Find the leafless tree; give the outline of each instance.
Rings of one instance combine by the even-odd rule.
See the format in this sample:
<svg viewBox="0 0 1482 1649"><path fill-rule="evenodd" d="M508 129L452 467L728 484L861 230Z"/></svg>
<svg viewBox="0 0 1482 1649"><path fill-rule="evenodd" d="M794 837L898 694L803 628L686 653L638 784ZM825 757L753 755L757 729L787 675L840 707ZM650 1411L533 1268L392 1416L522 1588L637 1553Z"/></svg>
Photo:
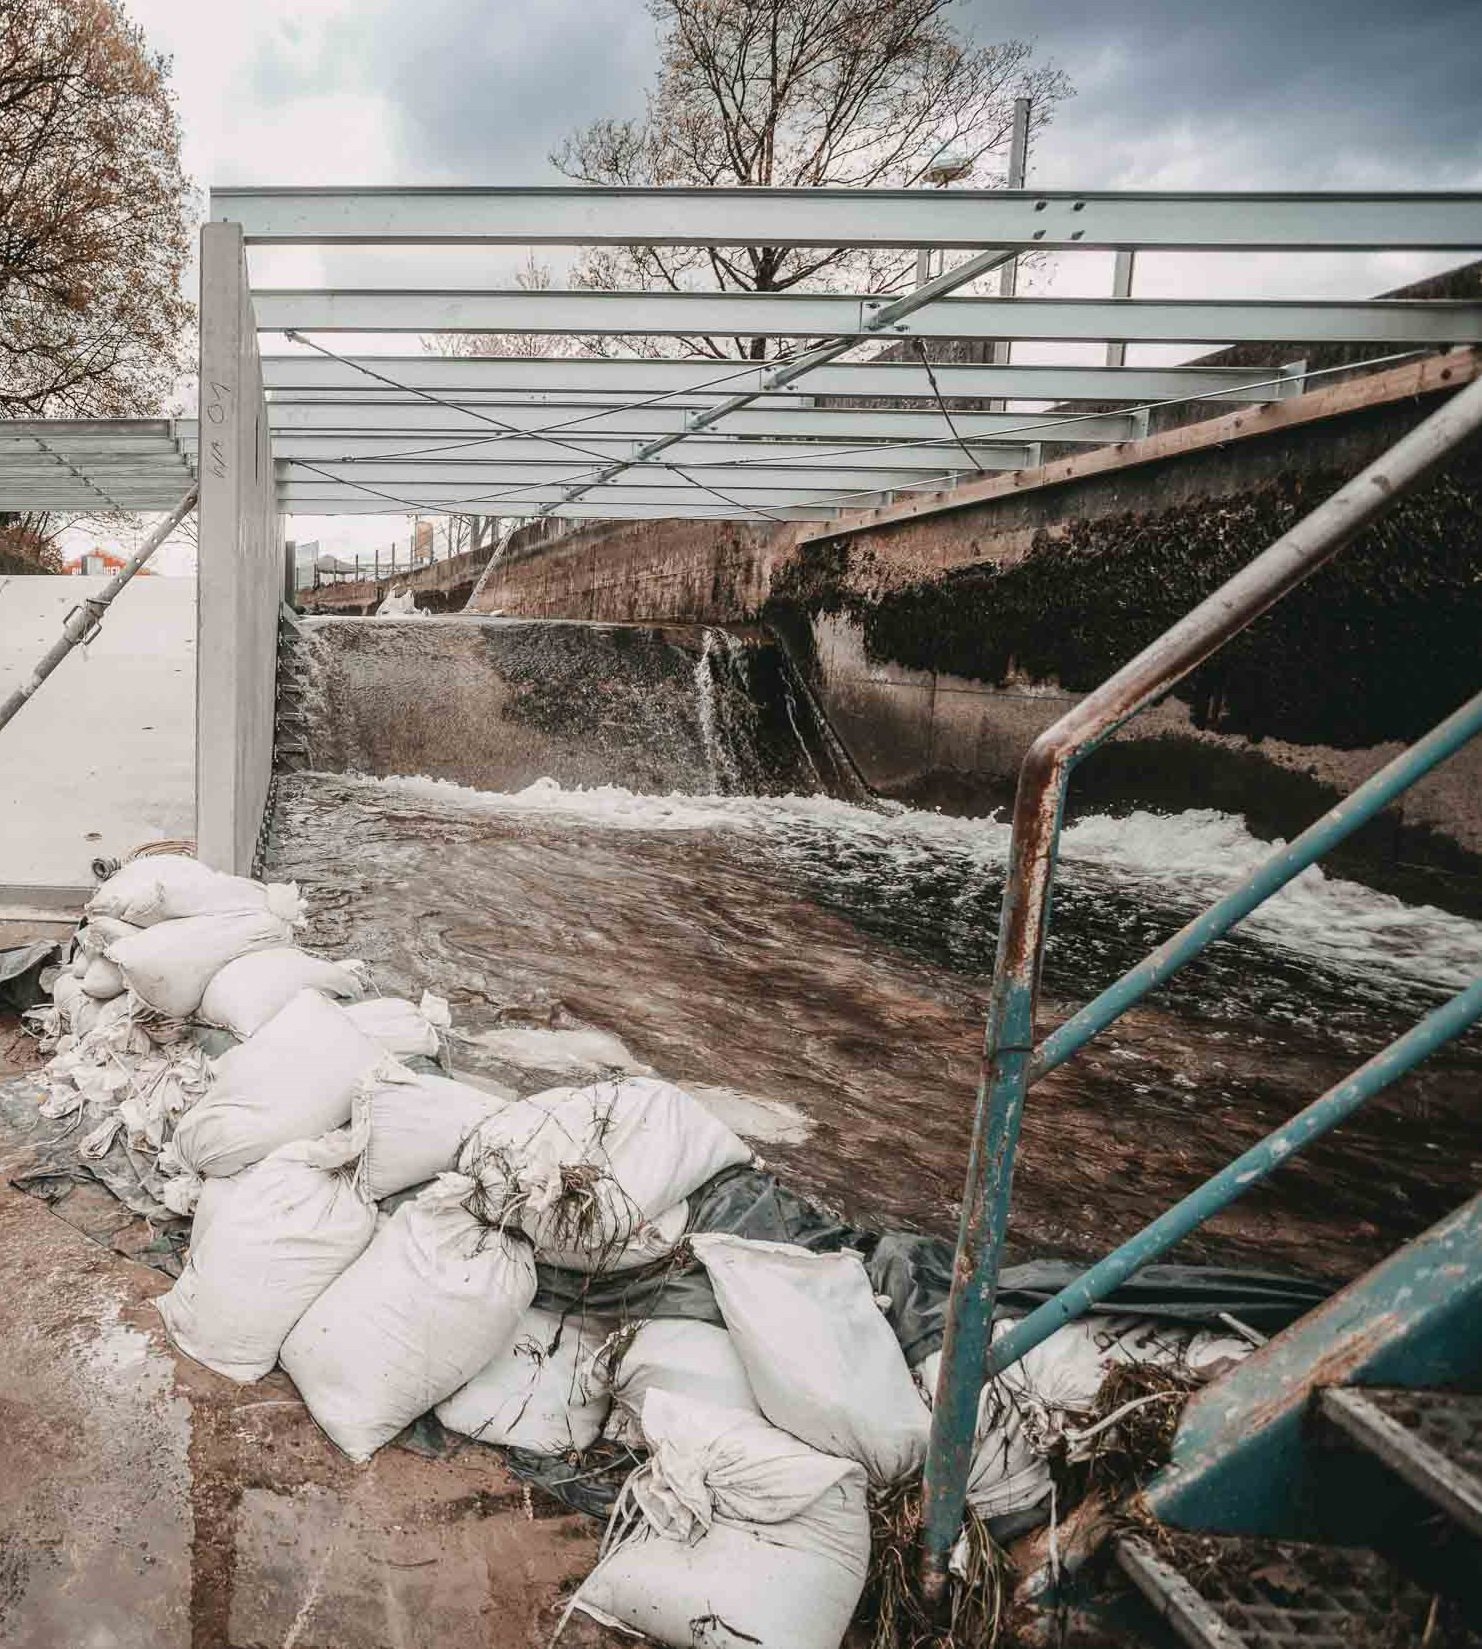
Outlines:
<svg viewBox="0 0 1482 1649"><path fill-rule="evenodd" d="M431 353L468 357L485 356L526 359L566 357L576 353L579 347L574 339L564 334L490 333L450 333L437 335L424 341L424 348ZM539 262L532 251L515 276L516 286L522 290L536 292L552 289L553 280L550 266Z"/></svg>
<svg viewBox="0 0 1482 1649"><path fill-rule="evenodd" d="M47 533L44 521L38 522L30 516L0 515L0 574L60 573L64 570L62 554L54 539Z"/></svg>
<svg viewBox="0 0 1482 1649"><path fill-rule="evenodd" d="M1035 62L1032 46L1017 40L984 45L964 38L945 15L953 0L649 0L664 48L658 79L641 120L598 120L573 134L551 159L567 177L591 184L632 186L919 187L948 154L962 167L957 181L977 188L1003 185L1016 97L1031 98L1030 134L1043 128L1072 89L1060 69ZM590 249L574 271L574 284L597 289L649 288L782 292L801 285L817 290L889 291L906 284L914 258L901 252L786 247L682 248L626 246ZM763 359L771 345L763 338L679 340L698 353ZM655 341L626 340L624 348L653 349Z"/></svg>

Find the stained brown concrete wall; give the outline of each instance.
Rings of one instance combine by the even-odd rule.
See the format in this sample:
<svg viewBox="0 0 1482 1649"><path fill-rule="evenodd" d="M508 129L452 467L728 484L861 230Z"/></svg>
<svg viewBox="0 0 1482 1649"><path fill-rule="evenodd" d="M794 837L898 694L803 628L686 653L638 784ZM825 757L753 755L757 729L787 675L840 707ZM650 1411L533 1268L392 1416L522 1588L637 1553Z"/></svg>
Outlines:
<svg viewBox="0 0 1482 1649"><path fill-rule="evenodd" d="M303 611L362 616L373 612L392 589L409 588L417 598L420 607L432 612L457 611L463 608L489 558L489 550L480 549L374 580L359 579L325 584L316 589L302 592L298 601Z"/></svg>
<svg viewBox="0 0 1482 1649"><path fill-rule="evenodd" d="M1438 402L1426 395L1114 472L798 545L798 529L671 521L590 528L497 565L478 602L482 611L602 619L772 623L785 637L867 780L882 794L974 814L1005 804L1027 745L1080 695L1236 567L1390 445ZM1213 806L1244 814L1260 832L1287 835L1384 763L1477 685L1447 612L1478 600L1472 567L1482 515L1482 449L1476 450L1310 585L1306 620L1273 639L1273 617L1251 632L1249 656L1143 715L1078 772L1074 794L1083 806ZM1413 863L1425 867L1426 895L1448 903L1482 903L1482 749L1453 759L1366 833L1347 862L1399 888ZM1408 606L1389 586L1414 574L1424 587ZM1264 675L1286 682L1267 706L1260 695Z"/></svg>
<svg viewBox="0 0 1482 1649"><path fill-rule="evenodd" d="M471 605L471 611L512 616L584 618L615 622L674 619L705 623L735 622L760 614L769 598L775 569L792 550L791 534L732 522L660 520L598 524L574 531L551 543L538 543L500 556Z"/></svg>

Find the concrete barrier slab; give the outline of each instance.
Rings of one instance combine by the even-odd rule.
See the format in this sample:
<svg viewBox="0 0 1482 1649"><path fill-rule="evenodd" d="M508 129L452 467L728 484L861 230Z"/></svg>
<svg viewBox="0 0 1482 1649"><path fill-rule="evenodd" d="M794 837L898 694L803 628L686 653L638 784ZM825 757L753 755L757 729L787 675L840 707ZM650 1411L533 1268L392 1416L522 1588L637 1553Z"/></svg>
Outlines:
<svg viewBox="0 0 1482 1649"><path fill-rule="evenodd" d="M195 580L142 577L130 583L114 603L96 641L67 658L0 736L0 906L26 911L77 906L93 883L90 864L97 856L121 856L146 841L194 836ZM59 635L68 610L108 582L100 577L17 576L0 579L0 698L17 687Z"/></svg>

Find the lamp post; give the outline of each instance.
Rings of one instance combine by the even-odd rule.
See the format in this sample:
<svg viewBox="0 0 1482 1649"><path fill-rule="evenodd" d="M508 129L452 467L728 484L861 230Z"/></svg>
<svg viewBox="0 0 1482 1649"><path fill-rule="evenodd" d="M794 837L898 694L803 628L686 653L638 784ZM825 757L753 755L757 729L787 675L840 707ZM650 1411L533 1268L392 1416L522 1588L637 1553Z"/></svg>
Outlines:
<svg viewBox="0 0 1482 1649"><path fill-rule="evenodd" d="M925 179L935 188L942 189L966 176L972 169L974 162L972 157L956 151L944 151L926 168ZM922 247L918 252L916 271L916 285L924 285L931 277L932 248Z"/></svg>

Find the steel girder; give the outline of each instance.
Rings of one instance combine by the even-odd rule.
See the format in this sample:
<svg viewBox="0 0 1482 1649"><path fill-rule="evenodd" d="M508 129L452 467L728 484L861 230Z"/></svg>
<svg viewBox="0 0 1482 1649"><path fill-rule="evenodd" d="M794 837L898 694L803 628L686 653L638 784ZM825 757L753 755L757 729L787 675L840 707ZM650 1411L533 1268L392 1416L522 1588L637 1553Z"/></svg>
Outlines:
<svg viewBox="0 0 1482 1649"><path fill-rule="evenodd" d="M408 355L347 357L344 362L310 354L264 356L264 382L275 403L293 394L352 393L359 398L430 393L458 401L466 396L512 391L601 393L627 399L709 390L712 394L768 393L761 384L771 365L687 360L518 358ZM1196 367L1142 368L933 364L944 398L1043 400L1141 401L1184 398L1263 402L1281 398L1276 372L1263 368ZM930 377L920 364L872 361L819 367L806 376L808 394L840 397L934 399Z"/></svg>
<svg viewBox="0 0 1482 1649"><path fill-rule="evenodd" d="M637 244L991 248L1019 251L1041 247L1198 250L1470 250L1482 243L1482 193L1196 193L1006 190L483 188L239 188L212 191L210 217L242 224L248 244Z"/></svg>
<svg viewBox="0 0 1482 1649"><path fill-rule="evenodd" d="M887 300L876 297L829 294L685 292L258 290L253 301L259 329L328 332L577 334L582 335L833 337L874 334L872 322ZM1377 342L1439 345L1482 341L1482 304L1456 300L1391 300L1331 302L948 297L934 301L889 326L888 334L924 337L1094 341L1239 342Z"/></svg>

